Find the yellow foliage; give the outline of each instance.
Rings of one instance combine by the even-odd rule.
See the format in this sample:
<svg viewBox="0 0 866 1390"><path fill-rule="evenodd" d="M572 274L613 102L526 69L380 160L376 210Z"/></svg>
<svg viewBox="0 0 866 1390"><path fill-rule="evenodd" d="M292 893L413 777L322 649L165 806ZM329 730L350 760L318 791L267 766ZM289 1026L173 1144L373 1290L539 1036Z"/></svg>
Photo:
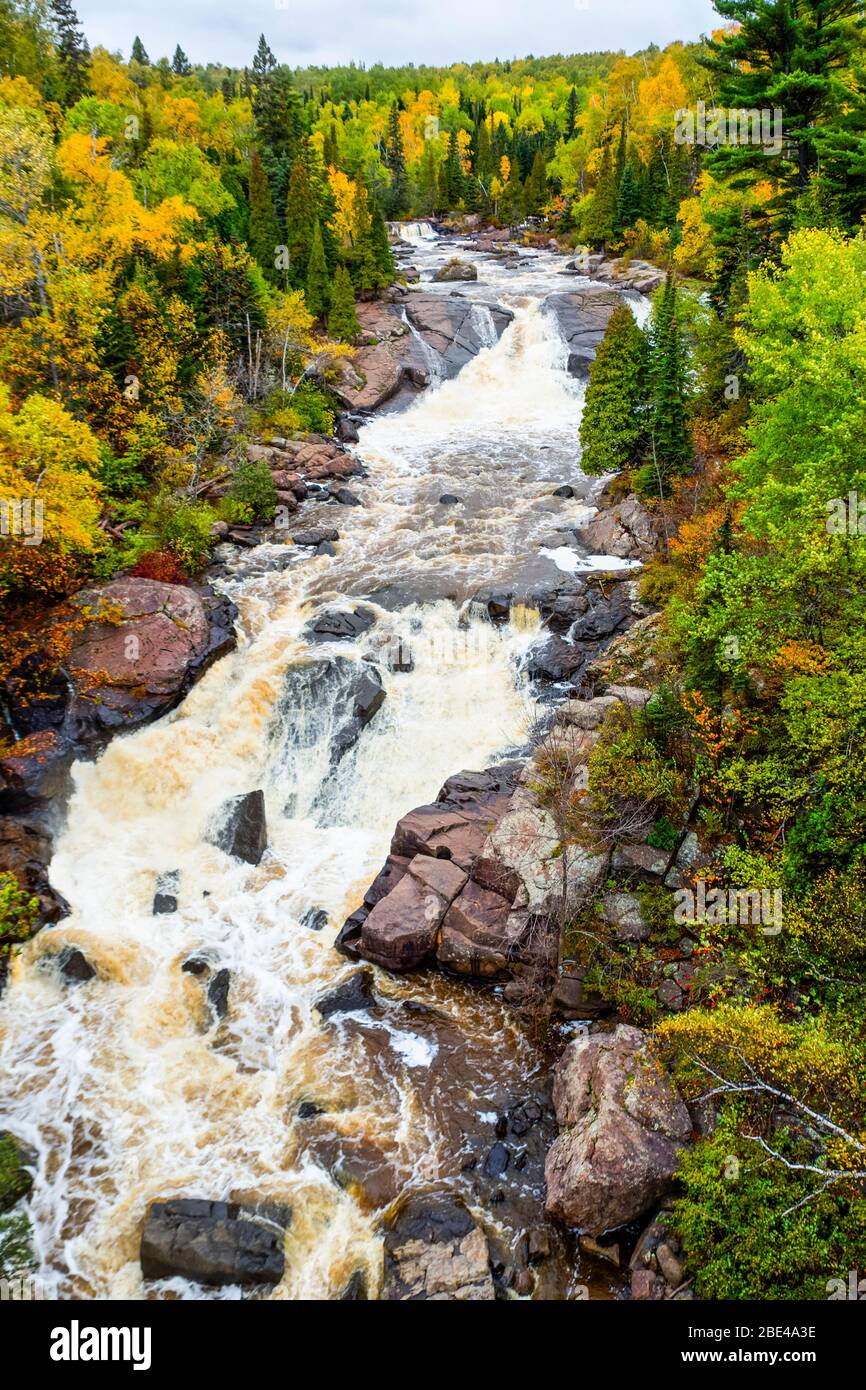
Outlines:
<svg viewBox="0 0 866 1390"><path fill-rule="evenodd" d="M95 476L100 460L99 443L87 425L75 420L59 403L38 394L30 395L16 414L11 410L9 388L0 385L0 496L5 500L40 502L42 509L43 542L64 552L71 549L89 551L95 547L98 531L100 484Z"/></svg>

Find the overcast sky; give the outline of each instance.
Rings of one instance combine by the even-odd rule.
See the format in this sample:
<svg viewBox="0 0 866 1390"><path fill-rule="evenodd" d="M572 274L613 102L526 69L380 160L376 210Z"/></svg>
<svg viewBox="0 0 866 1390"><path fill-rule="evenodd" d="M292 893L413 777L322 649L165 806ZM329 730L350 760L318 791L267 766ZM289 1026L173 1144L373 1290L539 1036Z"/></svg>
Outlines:
<svg viewBox="0 0 866 1390"><path fill-rule="evenodd" d="M99 44L128 56L134 35L139 34L151 59L172 54L178 42L193 62L221 61L234 66L249 65L260 33L264 32L278 59L293 66L362 62L449 64L455 62L612 49L631 52L654 41L661 46L676 39L693 40L720 24L709 0L539 0L126 0L74 0L91 46Z"/></svg>

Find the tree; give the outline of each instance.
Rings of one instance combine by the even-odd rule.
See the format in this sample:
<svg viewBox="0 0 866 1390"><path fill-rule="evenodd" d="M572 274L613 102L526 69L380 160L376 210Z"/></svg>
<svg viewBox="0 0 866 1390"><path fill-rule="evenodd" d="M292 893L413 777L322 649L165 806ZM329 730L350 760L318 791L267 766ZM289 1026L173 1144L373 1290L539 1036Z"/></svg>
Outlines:
<svg viewBox="0 0 866 1390"><path fill-rule="evenodd" d="M609 144L605 144L596 185L589 209L584 219L583 233L589 243L596 246L604 246L613 237L616 212L616 183L615 172Z"/></svg>
<svg viewBox="0 0 866 1390"><path fill-rule="evenodd" d="M267 78L277 65L276 59L265 38L264 34L260 34L257 50L253 60L253 69L259 78Z"/></svg>
<svg viewBox="0 0 866 1390"><path fill-rule="evenodd" d="M508 179L503 189L499 203L499 217L506 225L514 226L522 222L525 214L524 192L520 179L519 166L516 160L511 164Z"/></svg>
<svg viewBox="0 0 866 1390"><path fill-rule="evenodd" d="M257 149L254 148L251 157L249 184L249 231L248 242L251 252L269 280L275 281L278 277L276 265L276 249L280 242L280 234L268 178Z"/></svg>
<svg viewBox="0 0 866 1390"><path fill-rule="evenodd" d="M308 309L316 318L323 318L327 310L330 297L330 284L322 237L321 224L317 218L315 225L312 245L308 265L305 296Z"/></svg>
<svg viewBox="0 0 866 1390"><path fill-rule="evenodd" d="M640 458L647 427L647 376L648 344L628 305L622 304L613 313L590 368L580 432L582 450L581 467L585 473L595 474L628 467Z"/></svg>
<svg viewBox="0 0 866 1390"><path fill-rule="evenodd" d="M655 307L651 331L650 379L651 383L650 436L651 461L641 482L641 490L647 493L663 491L663 480L673 473L682 472L692 459L693 453L686 408L687 394L686 356L677 317L678 303L673 277L669 272L662 294Z"/></svg>
<svg viewBox="0 0 866 1390"><path fill-rule="evenodd" d="M177 44L172 61L172 71L177 76L185 77L192 75L192 67L187 56L179 44Z"/></svg>
<svg viewBox="0 0 866 1390"><path fill-rule="evenodd" d="M391 183L388 192L388 209L390 217L398 217L409 210L409 189L403 141L400 126L400 115L397 103L393 102L390 109L384 162L391 175Z"/></svg>
<svg viewBox="0 0 866 1390"><path fill-rule="evenodd" d="M569 94L566 109L565 138L568 142L573 139L575 134L578 103L576 90L573 85Z"/></svg>
<svg viewBox="0 0 866 1390"><path fill-rule="evenodd" d="M132 46L130 60L136 62L141 66L145 67L150 65L150 61L148 55L140 38L135 36Z"/></svg>
<svg viewBox="0 0 866 1390"><path fill-rule="evenodd" d="M855 77L862 52L864 22L860 0L757 0L716 0L715 7L722 17L737 24L709 42L703 62L713 75L717 104L727 109L780 111L782 124L779 143L770 159L762 146L743 142L721 144L707 159L711 171L720 176L760 175L777 179L780 185L776 205L779 237L792 226L796 201L806 193L811 176L818 170L820 145L845 125L852 106L859 112L862 131L862 82ZM863 142L849 152L862 171Z"/></svg>
<svg viewBox="0 0 866 1390"><path fill-rule="evenodd" d="M303 156L299 156L292 166L286 202L286 237L290 260L290 276L293 286L302 287L306 282L308 264L316 221L316 202L307 161Z"/></svg>
<svg viewBox="0 0 866 1390"><path fill-rule="evenodd" d="M354 290L351 278L345 266L341 264L337 267L332 290L330 312L328 316L328 332L331 337L342 341L351 342L361 333L355 310Z"/></svg>
<svg viewBox="0 0 866 1390"><path fill-rule="evenodd" d="M541 211L546 199L546 187L547 177L545 157L543 151L539 149L534 156L532 167L524 188L526 214L536 215Z"/></svg>
<svg viewBox="0 0 866 1390"><path fill-rule="evenodd" d="M633 227L640 214L640 190L632 163L629 159L625 166L617 194L614 228L615 234L620 235L627 229Z"/></svg>
<svg viewBox="0 0 866 1390"><path fill-rule="evenodd" d="M89 46L81 28L77 14L69 0L49 0L49 8L58 36L58 53L62 79L64 105L70 106L80 99L87 89L90 54Z"/></svg>

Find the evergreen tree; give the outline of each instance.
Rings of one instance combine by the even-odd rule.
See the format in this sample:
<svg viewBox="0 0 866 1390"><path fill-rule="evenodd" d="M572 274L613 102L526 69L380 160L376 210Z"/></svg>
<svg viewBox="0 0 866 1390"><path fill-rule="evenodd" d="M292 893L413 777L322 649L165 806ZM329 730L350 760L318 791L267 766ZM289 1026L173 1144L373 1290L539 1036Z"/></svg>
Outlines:
<svg viewBox="0 0 866 1390"><path fill-rule="evenodd" d="M308 311L317 318L323 318L327 310L330 296L330 284L322 237L321 224L317 218L315 225L307 272L305 295Z"/></svg>
<svg viewBox="0 0 866 1390"><path fill-rule="evenodd" d="M177 76L185 77L192 75L192 67L187 56L179 44L177 44L172 61L172 71Z"/></svg>
<svg viewBox="0 0 866 1390"><path fill-rule="evenodd" d="M584 221L583 233L589 243L595 246L604 246L613 236L616 211L616 184L614 167L609 144L604 147L596 186L591 203Z"/></svg>
<svg viewBox="0 0 866 1390"><path fill-rule="evenodd" d="M842 77L861 62L864 22L861 0L731 0L715 0L715 7L723 19L736 21L736 29L708 42L703 62L713 75L717 107L730 109L782 111L782 147L770 159L760 145L739 142L723 144L708 156L708 166L716 176L747 174L778 180L781 186L776 202L780 237L792 226L796 201L806 193L811 177L818 168L820 146L844 125L853 85ZM863 141L849 152L862 180Z"/></svg>
<svg viewBox="0 0 866 1390"><path fill-rule="evenodd" d="M275 253L281 239L268 178L258 152L254 147L252 154L249 179L249 224L248 241L251 252L269 280L276 281L279 277L275 263Z"/></svg>
<svg viewBox="0 0 866 1390"><path fill-rule="evenodd" d="M292 165L286 201L286 238L290 259L290 274L292 282L298 289L305 285L317 216L315 196L306 159L299 156Z"/></svg>
<svg viewBox="0 0 866 1390"><path fill-rule="evenodd" d="M531 170L524 188L525 206L527 215L537 215L546 201L546 189L547 177L546 162L543 151L539 150L534 157Z"/></svg>
<svg viewBox="0 0 866 1390"><path fill-rule="evenodd" d="M139 36L135 36L132 46L131 53L131 60L144 67L149 66L150 62L149 57Z"/></svg>
<svg viewBox="0 0 866 1390"><path fill-rule="evenodd" d="M62 83L62 104L70 106L79 100L87 90L90 50L71 0L49 0L49 9L57 35L58 54Z"/></svg>
<svg viewBox="0 0 866 1390"><path fill-rule="evenodd" d="M331 303L328 318L328 334L332 338L352 343L359 335L360 329L355 309L354 289L350 275L344 265L340 263L336 270L331 295Z"/></svg>
<svg viewBox="0 0 866 1390"><path fill-rule="evenodd" d="M619 187L617 195L614 229L616 235L621 236L626 229L633 227L640 214L641 201L639 185L630 159L626 164Z"/></svg>
<svg viewBox="0 0 866 1390"><path fill-rule="evenodd" d="M253 60L253 70L259 78L267 78L277 65L276 59L265 38L264 34L261 34L258 41L257 50Z"/></svg>
<svg viewBox="0 0 866 1390"><path fill-rule="evenodd" d="M445 160L442 166L442 191L446 199L446 208L456 208L462 200L464 189L464 177L457 136L457 132L451 132L448 137L448 145Z"/></svg>
<svg viewBox="0 0 866 1390"><path fill-rule="evenodd" d="M509 177L499 201L499 216L502 222L509 226L515 226L522 222L525 214L524 193L519 174L519 166L515 160L511 166Z"/></svg>
<svg viewBox="0 0 866 1390"><path fill-rule="evenodd" d="M392 282L396 276L396 266L391 248L386 224L381 206L377 200L373 199L371 218L370 237L376 266L383 286Z"/></svg>
<svg viewBox="0 0 866 1390"><path fill-rule="evenodd" d="M568 99L566 109L565 140L569 141L574 138L576 127L576 122L578 107L578 100L576 90L572 85Z"/></svg>
<svg viewBox="0 0 866 1390"><path fill-rule="evenodd" d="M686 354L678 322L677 294L673 278L669 273L661 296L654 310L651 333L650 378L651 393L649 432L650 438L649 461L641 474L640 491L657 494L665 479L672 474L683 471L692 460L693 452L686 411L687 389Z"/></svg>
<svg viewBox="0 0 866 1390"><path fill-rule="evenodd" d="M586 474L596 474L628 467L640 458L647 428L647 378L648 344L629 307L623 303L614 311L590 368L580 432L582 451L580 466Z"/></svg>
<svg viewBox="0 0 866 1390"><path fill-rule="evenodd" d="M388 194L388 209L390 217L398 217L409 210L409 188L404 149L397 103L393 102L390 109L384 161L391 175L391 182Z"/></svg>

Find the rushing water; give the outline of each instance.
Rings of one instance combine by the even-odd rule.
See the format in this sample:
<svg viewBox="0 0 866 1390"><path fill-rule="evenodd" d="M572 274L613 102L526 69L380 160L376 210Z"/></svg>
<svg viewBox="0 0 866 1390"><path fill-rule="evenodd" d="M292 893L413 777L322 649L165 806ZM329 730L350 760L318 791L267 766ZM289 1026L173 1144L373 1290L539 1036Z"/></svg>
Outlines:
<svg viewBox="0 0 866 1390"><path fill-rule="evenodd" d="M533 613L520 610L502 630L477 619L467 601L480 586L556 575L554 561L538 552L545 535L586 515L585 502L550 497L556 484L583 482L575 457L582 391L564 370L565 348L541 301L567 284L554 257L538 252L512 271L476 254L480 279L459 291L478 301L477 328L487 347L457 376L364 428L357 450L369 473L356 487L365 507L307 506L303 523L339 526L337 557L311 559L267 546L234 559L226 585L242 613L239 649L214 667L173 714L131 736L116 739L96 763L77 764L66 826L57 842L50 878L71 904L71 917L38 935L20 955L0 1007L0 1121L39 1152L39 1169L30 1207L41 1274L57 1297L216 1296L179 1280L143 1288L138 1261L140 1227L149 1201L172 1195L280 1201L293 1207L284 1281L269 1298L333 1298L359 1267L375 1290L382 1261L377 1219L395 1197L413 1186L453 1185L479 1204L464 1174L466 1156L492 1140L495 1112L543 1084L539 1058L497 993L456 985L434 974L401 981L376 972L383 1012L320 1020L314 1001L354 969L332 949L333 936L384 859L396 820L463 767L479 768L524 739L531 706L517 666L537 627ZM387 701L335 773L327 756L330 710L307 701L292 671L310 659L339 652L358 660L395 638L411 644L415 669L384 675ZM270 849L257 869L232 861L204 838L209 818L226 797L258 787L266 794ZM356 645L309 646L303 627L317 607L348 596L371 598L379 621ZM180 968L193 952L232 972L227 1017L213 1021L201 981ZM49 960L66 941L80 947L99 972L90 984L63 987ZM430 228L418 223L406 233L424 281L450 255ZM180 872L178 913L152 916L156 875ZM516 316L498 343L484 300L504 302ZM542 1193L527 1177L526 1211L537 1216ZM325 931L310 929L310 909L329 914ZM303 1100L314 1101L323 1113L299 1119ZM504 1216L499 1222L505 1244L515 1233ZM455 507L437 501L446 491L461 498Z"/></svg>

